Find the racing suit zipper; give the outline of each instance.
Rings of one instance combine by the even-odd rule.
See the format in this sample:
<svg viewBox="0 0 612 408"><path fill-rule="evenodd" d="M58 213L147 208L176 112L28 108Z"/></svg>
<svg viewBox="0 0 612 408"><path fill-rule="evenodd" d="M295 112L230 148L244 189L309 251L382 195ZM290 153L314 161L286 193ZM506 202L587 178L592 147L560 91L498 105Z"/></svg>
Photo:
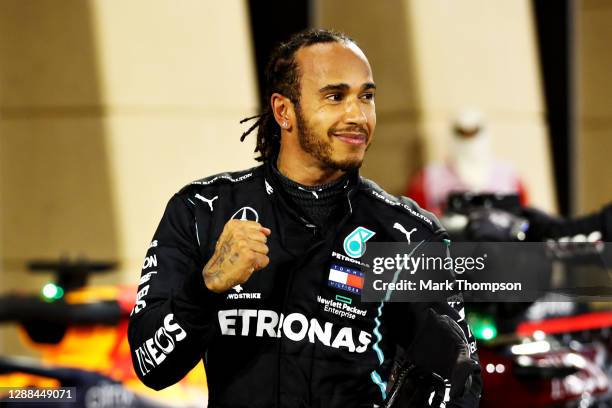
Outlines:
<svg viewBox="0 0 612 408"><path fill-rule="evenodd" d="M316 250L325 243L325 239L316 239L320 231L318 227L302 217L294 210L280 194L275 194L272 200L276 207L278 212L284 212L305 228L309 234L304 234L305 238L310 237L311 244L308 249L300 254L292 268L288 272L287 282L282 301L281 308L281 315L286 315L288 303L292 299L291 295L294 282L295 273L310 259L309 254ZM283 348L283 340L281 336L277 344L277 379L276 408L281 407L281 359ZM282 326L282 319L278 324Z"/></svg>
<svg viewBox="0 0 612 408"><path fill-rule="evenodd" d="M290 300L294 282L294 278L297 270L301 268L305 262L309 260L309 255L319 247L324 244L324 240L318 240L312 245L305 252L290 271L283 299L281 311L282 315L286 315L288 302ZM280 407L280 384L281 378L280 374L281 370L281 358L283 347L283 340L282 337L278 343L278 365L277 372L279 373L278 378L279 386L277 396L277 407ZM306 402L310 404L311 400Z"/></svg>
<svg viewBox="0 0 612 408"><path fill-rule="evenodd" d="M278 212L284 212L297 221L304 227L311 232L310 239L312 243L308 249L300 255L293 267L289 270L287 282L281 305L281 314L286 316L288 303L292 299L291 295L294 283L295 274L310 258L309 254L325 244L329 237L321 234L322 229L318 227L302 217L292 206L288 204L282 194L274 194L271 198L276 207ZM276 407L281 407L281 359L283 348L282 336L280 340L277 344L277 380ZM351 201L356 189L350 188L346 195L348 210L347 214L343 217L339 223L333 226L332 239L335 240L339 230L347 221L351 216L353 211ZM307 404L311 404L312 398L312 392L309 392Z"/></svg>

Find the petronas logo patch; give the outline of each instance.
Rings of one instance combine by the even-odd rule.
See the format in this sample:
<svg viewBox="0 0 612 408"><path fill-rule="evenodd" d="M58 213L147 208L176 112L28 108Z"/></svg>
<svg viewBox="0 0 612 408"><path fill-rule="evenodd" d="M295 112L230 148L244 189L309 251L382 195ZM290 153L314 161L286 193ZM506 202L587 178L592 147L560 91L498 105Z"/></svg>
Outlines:
<svg viewBox="0 0 612 408"><path fill-rule="evenodd" d="M372 231L364 227L359 226L345 238L343 245L343 249L347 255L353 258L359 258L365 253L366 249L365 243L376 234Z"/></svg>

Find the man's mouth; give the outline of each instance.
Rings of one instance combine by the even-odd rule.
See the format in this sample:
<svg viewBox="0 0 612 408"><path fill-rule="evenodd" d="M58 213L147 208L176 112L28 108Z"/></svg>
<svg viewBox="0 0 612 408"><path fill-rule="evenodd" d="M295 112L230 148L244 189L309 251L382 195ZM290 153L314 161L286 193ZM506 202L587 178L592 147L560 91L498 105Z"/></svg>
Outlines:
<svg viewBox="0 0 612 408"><path fill-rule="evenodd" d="M367 140L367 135L364 133L342 132L336 132L331 135L336 137L342 141L349 144L355 145L359 145L366 144Z"/></svg>

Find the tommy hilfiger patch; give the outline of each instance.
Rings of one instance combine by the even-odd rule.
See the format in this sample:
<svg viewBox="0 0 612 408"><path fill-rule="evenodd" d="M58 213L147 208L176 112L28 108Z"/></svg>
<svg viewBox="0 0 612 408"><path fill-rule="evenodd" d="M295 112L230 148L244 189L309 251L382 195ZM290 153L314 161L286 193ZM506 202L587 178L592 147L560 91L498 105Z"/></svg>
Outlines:
<svg viewBox="0 0 612 408"><path fill-rule="evenodd" d="M361 271L345 266L335 264L331 264L329 272L328 285L335 288L340 289L356 294L361 294L364 283L364 275Z"/></svg>

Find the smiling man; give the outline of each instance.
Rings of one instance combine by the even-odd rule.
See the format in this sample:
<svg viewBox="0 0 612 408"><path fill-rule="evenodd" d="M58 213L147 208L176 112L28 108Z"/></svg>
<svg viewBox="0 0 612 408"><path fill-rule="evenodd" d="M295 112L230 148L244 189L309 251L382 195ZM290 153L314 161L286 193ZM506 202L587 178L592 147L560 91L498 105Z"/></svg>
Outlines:
<svg viewBox="0 0 612 408"><path fill-rule="evenodd" d="M287 136L282 139L278 164L282 173L290 176L295 181L309 186L322 184L339 179L345 173L359 168L364 158L365 152L371 142L376 123L374 98L375 88L369 63L361 50L352 42L328 42L302 48L297 51L295 57L296 71L301 74L299 84L300 96L287 96L277 93L271 94L271 105L275 119L280 124Z"/></svg>
<svg viewBox="0 0 612 408"><path fill-rule="evenodd" d="M376 127L375 86L369 61L356 43L341 33L314 29L298 34L276 49L267 68L266 104L263 112L242 139L257 127L257 149L262 166L240 172L219 174L194 182L181 190L170 201L148 251L129 328L129 337L135 370L144 383L158 390L178 381L202 358L206 366L210 407L382 407L388 388L387 382L399 349L407 359L452 381L451 406L477 407L480 390L479 371L458 373L456 362L465 358L477 368L474 341L461 314L461 303L361 303L365 269L360 259L368 242L406 242L404 231L411 231L411 241L442 241L446 236L434 216L419 209L411 200L391 196L358 174ZM427 317L457 329L453 334L428 324Z"/></svg>

